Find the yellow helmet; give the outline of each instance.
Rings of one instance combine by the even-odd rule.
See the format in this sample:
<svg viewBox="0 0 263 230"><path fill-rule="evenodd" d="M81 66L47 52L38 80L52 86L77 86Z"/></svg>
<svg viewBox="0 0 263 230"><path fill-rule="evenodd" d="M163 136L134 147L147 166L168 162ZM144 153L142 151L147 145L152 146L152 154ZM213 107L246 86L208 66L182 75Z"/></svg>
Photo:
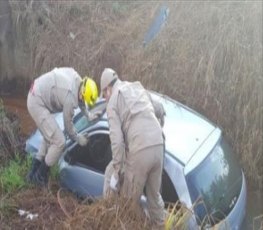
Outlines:
<svg viewBox="0 0 263 230"><path fill-rule="evenodd" d="M81 91L83 98L83 99L88 106L92 107L95 103L98 97L98 91L97 86L94 80L88 77L84 77L82 81L82 86Z"/></svg>

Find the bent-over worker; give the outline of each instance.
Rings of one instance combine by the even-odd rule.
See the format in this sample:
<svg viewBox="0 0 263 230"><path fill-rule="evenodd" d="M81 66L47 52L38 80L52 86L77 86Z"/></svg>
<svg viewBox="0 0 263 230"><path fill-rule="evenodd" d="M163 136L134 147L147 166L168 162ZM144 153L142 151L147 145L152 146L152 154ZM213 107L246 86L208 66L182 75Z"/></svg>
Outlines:
<svg viewBox="0 0 263 230"><path fill-rule="evenodd" d="M74 114L74 110L79 106L82 112L91 119L95 118L96 116L87 111L85 103L89 106L93 106L97 99L98 95L97 84L90 78L86 77L82 79L78 73L73 68L64 67L60 68L56 68L49 72L42 75L34 80L29 91L27 99L27 107L31 116L35 122L43 137L43 140L37 153L33 159L31 169L27 176L27 180L41 186L47 185L48 181L49 168L55 164L60 157L65 145L65 137L63 132L56 121L53 114L59 112L63 112L63 117L65 129L66 132L72 140L76 141L79 145L84 146L88 143L88 138L81 134L77 134L72 121Z"/></svg>

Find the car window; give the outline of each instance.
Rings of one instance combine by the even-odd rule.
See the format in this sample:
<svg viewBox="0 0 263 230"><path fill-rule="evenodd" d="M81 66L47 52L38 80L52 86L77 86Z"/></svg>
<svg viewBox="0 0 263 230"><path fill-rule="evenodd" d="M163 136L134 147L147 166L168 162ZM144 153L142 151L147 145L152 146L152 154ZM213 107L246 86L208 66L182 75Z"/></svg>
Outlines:
<svg viewBox="0 0 263 230"><path fill-rule="evenodd" d="M176 203L179 199L176 191L170 178L165 170L163 170L162 175L161 193L162 197L165 202L165 206L168 207L168 204L171 203Z"/></svg>
<svg viewBox="0 0 263 230"><path fill-rule="evenodd" d="M91 136L89 141L87 145L83 146L77 145L68 152L67 153L65 157L65 161L72 165L77 165L83 167L88 168L91 170L103 173L105 172L107 166L111 160L112 159L112 155L109 135L105 134L97 134Z"/></svg>
<svg viewBox="0 0 263 230"><path fill-rule="evenodd" d="M79 132L83 130L85 128L89 126L91 122L86 118L88 117L84 116L81 112L80 115L79 113L74 121L74 127L75 127L77 132Z"/></svg>
<svg viewBox="0 0 263 230"><path fill-rule="evenodd" d="M88 120L86 116L80 112L75 116L73 120L74 126L77 132L80 132L91 125L95 123L96 123L100 117L98 117L98 119L92 120ZM90 110L91 114L92 113L99 111L103 111L104 114L106 109L106 105L105 101L101 101L96 104L95 107Z"/></svg>
<svg viewBox="0 0 263 230"><path fill-rule="evenodd" d="M193 203L198 200L201 202L195 205L194 209L200 222L199 223L203 222L209 215L212 218L208 221L214 224L219 222L227 216L234 206L236 202L240 192L242 184L242 171L229 147L222 137L220 142L215 147L206 159L186 176L188 186L191 198Z"/></svg>

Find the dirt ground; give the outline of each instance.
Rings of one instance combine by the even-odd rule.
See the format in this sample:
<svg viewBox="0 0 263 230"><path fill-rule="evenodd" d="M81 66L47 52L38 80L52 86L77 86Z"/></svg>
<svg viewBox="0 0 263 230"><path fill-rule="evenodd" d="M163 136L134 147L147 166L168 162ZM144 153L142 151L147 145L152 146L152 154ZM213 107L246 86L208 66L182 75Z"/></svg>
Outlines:
<svg viewBox="0 0 263 230"><path fill-rule="evenodd" d="M56 224L60 223L66 219L66 216L59 204L55 192L58 189L51 191L35 188L32 188L21 191L12 197L13 207L9 211L8 215L1 216L1 229L55 229ZM37 214L38 216L31 220L26 214L19 216L19 210L27 211L33 215ZM68 196L66 203L70 204L71 199ZM73 206L69 208L71 211L74 207ZM63 229L62 227L59 229Z"/></svg>
<svg viewBox="0 0 263 230"><path fill-rule="evenodd" d="M125 229L129 230L138 229L143 229L150 230L151 226L142 211L133 203L125 199L117 198L119 199L99 200L91 199L81 200L77 199L73 194L59 188L57 182L50 182L48 188L43 189L31 187L33 188L24 189L13 195L9 202L9 208L5 213L0 215L0 225L1 229L34 230L36 229L73 230L77 229L82 230L94 230L117 229Z"/></svg>
<svg viewBox="0 0 263 230"><path fill-rule="evenodd" d="M29 114L27 109L26 102L26 97L24 96L16 97L12 97L8 96L10 97L2 97L3 102L3 106L4 104L6 110L14 114L19 120L21 130L22 134L24 134L27 138L36 128L36 126L33 120Z"/></svg>

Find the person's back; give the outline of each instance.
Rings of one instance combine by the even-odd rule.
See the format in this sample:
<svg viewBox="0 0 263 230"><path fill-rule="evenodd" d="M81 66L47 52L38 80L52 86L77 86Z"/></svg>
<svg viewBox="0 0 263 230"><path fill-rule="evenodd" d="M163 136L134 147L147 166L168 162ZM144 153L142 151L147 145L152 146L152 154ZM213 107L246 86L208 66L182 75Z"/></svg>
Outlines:
<svg viewBox="0 0 263 230"><path fill-rule="evenodd" d="M71 100L73 100L74 108L77 108L78 104L78 94L80 85L82 80L78 73L72 68L64 67L62 68L56 68L49 72L44 74L37 78L34 82L34 94L35 94L41 97L45 105L52 113L56 112L60 112L63 110L63 106L68 96L71 96Z"/></svg>
<svg viewBox="0 0 263 230"><path fill-rule="evenodd" d="M144 148L155 145L163 144L162 131L161 127L154 113L154 110L152 104L146 91L141 84L142 83L137 82L131 83L132 82L117 81L114 87L113 94L109 102L108 107L118 109L121 122L123 126L122 129L124 133L126 140L125 140L128 145L129 152L135 152Z"/></svg>

